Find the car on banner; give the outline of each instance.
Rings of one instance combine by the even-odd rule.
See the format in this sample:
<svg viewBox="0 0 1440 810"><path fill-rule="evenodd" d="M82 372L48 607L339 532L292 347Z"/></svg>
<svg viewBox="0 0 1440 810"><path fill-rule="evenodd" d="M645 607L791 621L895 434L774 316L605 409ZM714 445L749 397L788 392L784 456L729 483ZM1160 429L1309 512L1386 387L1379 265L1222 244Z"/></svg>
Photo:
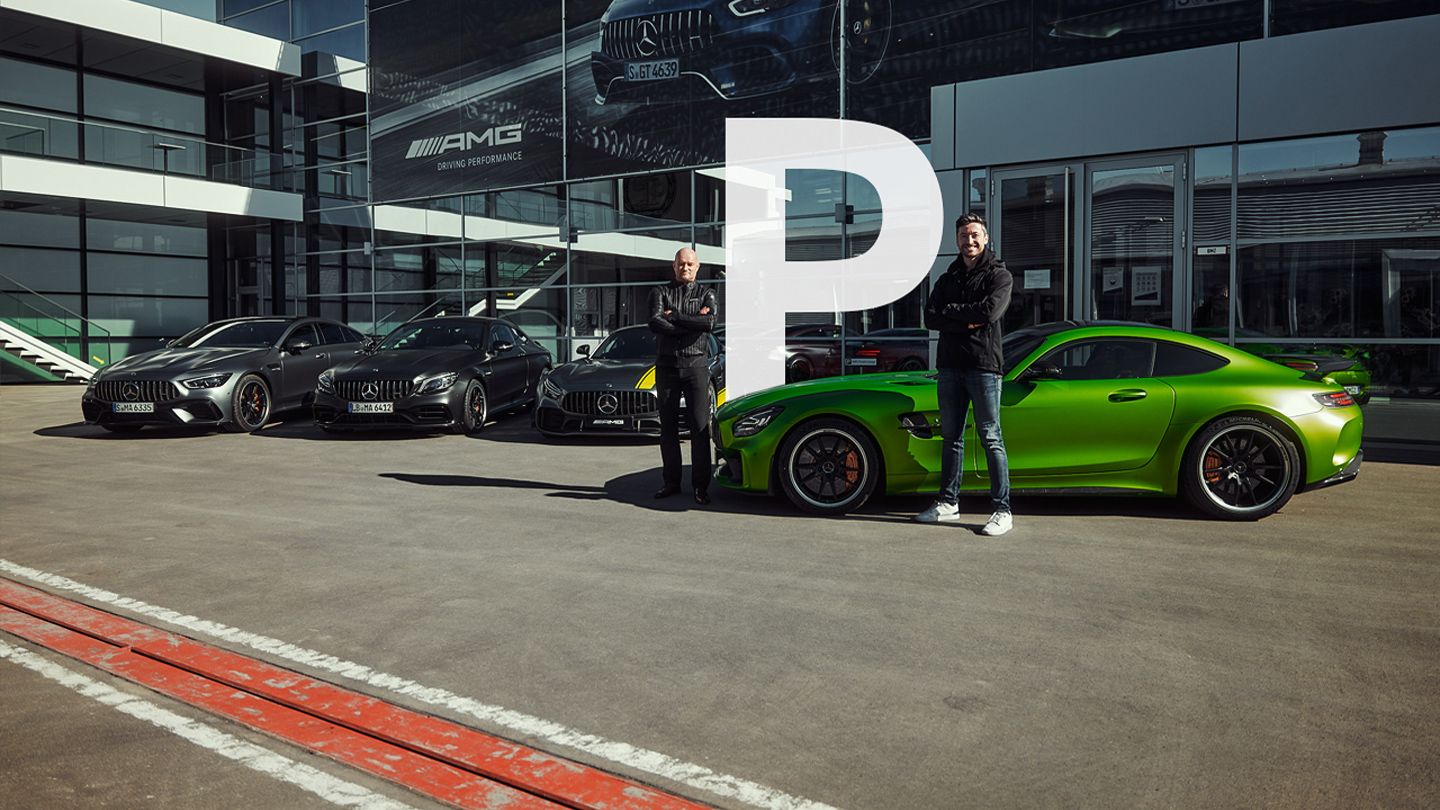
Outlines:
<svg viewBox="0 0 1440 810"><path fill-rule="evenodd" d="M600 19L600 34L590 61L598 105L628 98L684 101L696 96L737 99L776 93L813 81L834 81L840 62L841 4L835 0L614 0ZM874 76L893 42L890 0L846 0L846 68L850 83L858 84Z"/></svg>
<svg viewBox="0 0 1440 810"><path fill-rule="evenodd" d="M1014 492L1133 493L1183 497L1202 512L1219 519L1255 520L1281 509L1295 492L1350 480L1358 474L1363 416L1352 395L1314 372L1298 371L1200 337L1149 325L1112 322L1060 322L1018 330L1005 335L1001 419ZM717 481L730 489L785 494L799 509L818 514L840 515L859 508L873 494L933 494L939 490L941 442L934 373L908 372L815 380L763 390L725 403L716 417ZM972 419L965 434L963 492L989 492L984 457Z"/></svg>
<svg viewBox="0 0 1440 810"><path fill-rule="evenodd" d="M383 427L409 427L451 430L456 433L476 433L493 415L534 404L541 379L552 366L551 353L512 324L491 317L434 317L410 322L394 329L370 351L326 369L314 380L314 421L327 432Z"/></svg>
<svg viewBox="0 0 1440 810"><path fill-rule="evenodd" d="M656 335L646 325L623 328L609 335L592 353L583 345L579 350L584 359L555 367L541 383L538 404L534 413L534 427L547 436L561 436L627 433L659 435L660 423L655 384ZM710 378L708 410L712 411L725 401L725 358L723 348L713 335L707 335L710 343L709 373ZM682 410L694 406L682 400ZM682 412L682 432L688 421Z"/></svg>
<svg viewBox="0 0 1440 810"><path fill-rule="evenodd" d="M316 375L333 364L356 355L367 341L357 330L331 320L302 317L251 317L220 320L200 327L168 343L165 348L129 356L98 372L89 382L81 400L85 421L113 432L135 432L147 425L187 425L217 427L236 432L257 432L279 411L310 403Z"/></svg>

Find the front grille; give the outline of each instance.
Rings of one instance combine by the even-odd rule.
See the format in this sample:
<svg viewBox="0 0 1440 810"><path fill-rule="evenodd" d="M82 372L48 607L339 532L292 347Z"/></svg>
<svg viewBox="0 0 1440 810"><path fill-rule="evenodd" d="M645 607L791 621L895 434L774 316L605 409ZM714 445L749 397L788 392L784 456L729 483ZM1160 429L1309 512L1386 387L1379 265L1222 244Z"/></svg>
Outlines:
<svg viewBox="0 0 1440 810"><path fill-rule="evenodd" d="M691 53L710 46L715 32L715 24L710 12L701 10L688 10L653 14L613 21L605 24L603 53L614 58L629 60L668 58Z"/></svg>
<svg viewBox="0 0 1440 810"><path fill-rule="evenodd" d="M568 392L561 401L561 407L568 412L592 416L629 416L656 412L658 408L657 398L653 391L645 390L618 390L616 391L578 391ZM600 400L606 396L613 396L616 400L616 409L612 412L601 411Z"/></svg>
<svg viewBox="0 0 1440 810"><path fill-rule="evenodd" d="M361 402L371 401L392 402L410 396L414 388L414 380L338 380L336 384L337 396L348 401ZM371 398L365 398L361 389L368 384L376 385L377 391Z"/></svg>
<svg viewBox="0 0 1440 810"><path fill-rule="evenodd" d="M164 380L140 380L103 380L98 383L96 396L103 401L114 402L164 402L179 398L181 392L172 382Z"/></svg>

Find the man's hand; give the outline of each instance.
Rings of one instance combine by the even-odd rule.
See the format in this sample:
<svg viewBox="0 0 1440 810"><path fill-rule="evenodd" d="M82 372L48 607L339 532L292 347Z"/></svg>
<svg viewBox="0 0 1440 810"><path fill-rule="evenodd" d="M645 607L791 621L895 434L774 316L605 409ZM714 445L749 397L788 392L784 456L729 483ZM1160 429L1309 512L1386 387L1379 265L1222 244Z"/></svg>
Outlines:
<svg viewBox="0 0 1440 810"><path fill-rule="evenodd" d="M988 324L982 323L973 323L966 326L973 330L977 330L987 325Z"/></svg>
<svg viewBox="0 0 1440 810"><path fill-rule="evenodd" d="M662 317L668 318L672 316L673 310L669 309L665 309L662 313Z"/></svg>
<svg viewBox="0 0 1440 810"><path fill-rule="evenodd" d="M703 306L698 313L702 316L709 315L711 310L709 306Z"/></svg>

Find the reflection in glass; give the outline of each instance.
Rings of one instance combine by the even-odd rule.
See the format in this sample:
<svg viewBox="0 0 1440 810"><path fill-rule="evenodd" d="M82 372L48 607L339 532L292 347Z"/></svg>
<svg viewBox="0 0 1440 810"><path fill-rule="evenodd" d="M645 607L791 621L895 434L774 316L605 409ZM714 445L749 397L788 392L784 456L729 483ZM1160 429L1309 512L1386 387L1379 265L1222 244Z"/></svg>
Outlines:
<svg viewBox="0 0 1440 810"><path fill-rule="evenodd" d="M1131 0L1054 0L1036 5L1034 69L1042 69L1184 49L1262 37L1264 0L1221 0L1209 2L1135 2Z"/></svg>
<svg viewBox="0 0 1440 810"><path fill-rule="evenodd" d="M1069 315L1069 251L1072 243L1068 214L1074 209L1072 184L1064 171L1051 174L1001 179L999 186L999 222L992 224L992 230L999 233L1002 241L995 248L1015 279L1010 309L1004 317L1003 330L1009 332L1026 326L1064 319Z"/></svg>
<svg viewBox="0 0 1440 810"><path fill-rule="evenodd" d="M1346 338L1385 337L1435 337L1436 287L1440 264L1440 238L1281 243L1241 247L1238 259L1239 288L1237 335L1265 335L1283 337Z"/></svg>
<svg viewBox="0 0 1440 810"><path fill-rule="evenodd" d="M1172 164L1092 172L1091 179L1090 216L1090 251L1092 316L1101 319L1135 321L1168 326L1172 322L1175 224L1174 220L1176 171Z"/></svg>
<svg viewBox="0 0 1440 810"><path fill-rule="evenodd" d="M1440 229L1440 131L1437 127L1393 132L1378 131L1239 146L1238 211L1237 215L1240 239L1274 239L1305 235L1327 235L1363 232L1397 232Z"/></svg>
<svg viewBox="0 0 1440 810"><path fill-rule="evenodd" d="M1193 184L1193 201L1194 240L1197 244L1228 241L1230 237L1233 146L1198 148L1194 151L1195 173Z"/></svg>

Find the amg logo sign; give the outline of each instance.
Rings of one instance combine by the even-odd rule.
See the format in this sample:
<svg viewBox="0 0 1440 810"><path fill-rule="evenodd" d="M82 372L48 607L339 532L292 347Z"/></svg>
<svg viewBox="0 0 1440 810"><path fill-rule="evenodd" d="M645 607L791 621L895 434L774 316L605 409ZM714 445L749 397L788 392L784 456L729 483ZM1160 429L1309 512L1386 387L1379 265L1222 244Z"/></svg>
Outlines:
<svg viewBox="0 0 1440 810"><path fill-rule="evenodd" d="M457 133L439 137L415 140L410 145L407 151L406 159L436 156L453 151L466 151L477 146L497 146L518 143L522 140L522 124L516 123L491 127L480 134L472 132Z"/></svg>

